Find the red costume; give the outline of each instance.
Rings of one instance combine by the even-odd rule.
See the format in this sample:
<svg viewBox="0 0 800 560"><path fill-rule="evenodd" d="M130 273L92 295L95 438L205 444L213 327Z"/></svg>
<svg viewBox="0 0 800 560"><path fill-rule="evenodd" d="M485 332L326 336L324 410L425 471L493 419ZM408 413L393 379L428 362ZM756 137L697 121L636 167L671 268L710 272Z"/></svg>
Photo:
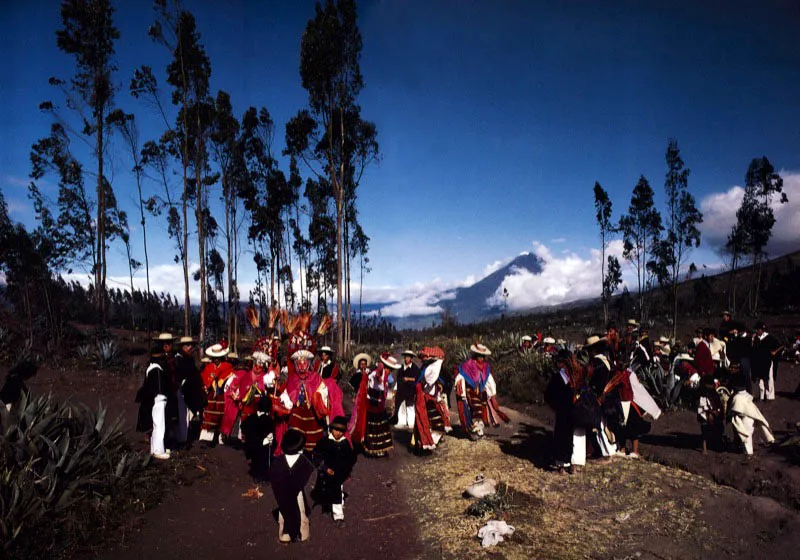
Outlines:
<svg viewBox="0 0 800 560"><path fill-rule="evenodd" d="M208 433L214 433L219 429L224 412L225 405L224 390L224 385L227 380L233 373L233 366L228 362L223 361L218 364L212 362L207 364L201 373L202 380L207 394L207 405L203 412L202 430ZM206 437L201 439L210 439Z"/></svg>

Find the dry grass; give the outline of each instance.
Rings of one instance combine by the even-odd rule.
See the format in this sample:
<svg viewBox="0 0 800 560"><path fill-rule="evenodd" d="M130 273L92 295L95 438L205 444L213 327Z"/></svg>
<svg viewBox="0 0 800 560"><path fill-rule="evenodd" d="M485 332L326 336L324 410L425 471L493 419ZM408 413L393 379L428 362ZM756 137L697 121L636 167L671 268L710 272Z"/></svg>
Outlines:
<svg viewBox="0 0 800 560"><path fill-rule="evenodd" d="M406 466L401 473L405 486L411 489L411 505L418 517L421 534L434 554L446 558L484 558L488 555L510 559L546 558L563 559L608 557L615 548L629 548L651 536L684 538L704 530L696 517L702 505L702 497L718 491L716 485L698 476L646 461L618 460L611 464L589 464L581 473L569 476L547 471L537 467L529 460L529 443L515 438L502 450L496 441L486 440L475 442L451 438L433 456ZM480 519L464 513L471 502L460 495L479 472L508 486L507 509L501 516L517 530L508 540L488 550L482 549L476 536L478 530L489 518Z"/></svg>

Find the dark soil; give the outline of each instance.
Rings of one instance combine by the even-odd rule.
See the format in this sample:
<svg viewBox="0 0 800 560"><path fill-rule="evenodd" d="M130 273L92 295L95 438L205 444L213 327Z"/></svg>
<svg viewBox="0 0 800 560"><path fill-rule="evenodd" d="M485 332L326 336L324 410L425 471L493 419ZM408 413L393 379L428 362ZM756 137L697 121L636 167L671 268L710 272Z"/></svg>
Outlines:
<svg viewBox="0 0 800 560"><path fill-rule="evenodd" d="M259 499L241 496L256 486L248 474L248 466L242 452L226 446L209 448L196 444L190 450L173 452L173 458L152 468L159 469L176 469L171 488L166 488L160 504L143 504L142 511L126 513L124 523L83 556L114 559L163 558L177 559L262 558L277 555L283 558L417 558L424 556L411 513L395 480L395 471L406 461L414 459L404 448L397 449L390 459L359 458L350 481L345 484L345 491L349 496L345 508L346 526L338 528L316 507L311 515L311 538L305 543L282 545L277 540L277 524L272 514L276 506L269 484L259 486L263 496ZM142 434L133 433L138 406L132 401L141 379L131 374L118 375L74 368L64 370L42 369L29 384L34 392L52 391L65 398L95 406L100 402L109 408L109 416L122 415L131 439L145 453L149 449Z"/></svg>
<svg viewBox="0 0 800 560"><path fill-rule="evenodd" d="M785 557L794 557L800 544L800 466L789 457L780 446L758 447L752 460L748 461L732 441L725 449L709 449L708 455L701 455L699 429L694 411L682 410L666 413L652 425L651 433L642 438L639 451L644 458L701 475L732 489L704 500L701 518L708 528L707 539L693 544L643 535L642 546L634 548L641 556L626 556L624 549L615 554L614 558L693 558L711 554L743 558L763 558L774 554ZM800 380L800 367L783 362L780 366L777 384L777 397L774 402L758 404L780 442L797 433L796 422L800 421L800 402L792 395ZM552 412L544 405L514 406L547 426L552 426ZM733 435L729 426L726 433L733 441Z"/></svg>
<svg viewBox="0 0 800 560"><path fill-rule="evenodd" d="M399 467L425 461L409 454L400 443L389 460L360 458L347 487L346 527L338 528L316 508L311 517L311 540L302 544L282 545L277 542L277 525L271 515L275 505L269 486L260 488L264 495L259 499L241 496L254 487L241 452L228 447L204 448L198 445L153 468L175 470L170 489L166 488L157 508L150 504L125 514L123 523L83 556L88 557L115 558L254 558L278 554L282 558L418 558L430 555L419 539L403 488L395 481ZM699 452L699 430L692 410L666 413L643 440L640 449L645 458L699 474L728 487L702 500L700 520L707 529L704 538L684 541L643 534L636 547L619 547L613 558L699 558L714 554L724 557L753 558L771 554L793 557L800 544L800 468L780 453L780 448L758 448L754 461L746 462L741 452L712 450L705 457ZM132 401L139 384L139 374L96 372L76 364L61 369L45 368L29 383L34 391L55 393L94 406L101 402L109 408L110 415L121 414L137 447L146 452L144 437L131 431L138 408ZM761 407L780 440L796 433L794 425L800 418L800 403L790 395L800 380L800 368L782 363L778 383L779 399ZM535 447L530 456L536 466L543 467L550 437L541 426L552 426L552 416L545 406L516 407L531 417L531 429L536 432Z"/></svg>

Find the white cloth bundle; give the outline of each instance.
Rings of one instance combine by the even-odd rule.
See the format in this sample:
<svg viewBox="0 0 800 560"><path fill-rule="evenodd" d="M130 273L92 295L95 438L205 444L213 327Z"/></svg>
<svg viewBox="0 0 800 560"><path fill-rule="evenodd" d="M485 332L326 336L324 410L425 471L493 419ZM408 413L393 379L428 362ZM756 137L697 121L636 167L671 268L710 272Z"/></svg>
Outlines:
<svg viewBox="0 0 800 560"><path fill-rule="evenodd" d="M478 530L478 538L481 539L481 543L482 547L487 548L495 545L503 541L505 536L509 536L514 533L515 527L508 525L505 521L489 520L486 525Z"/></svg>

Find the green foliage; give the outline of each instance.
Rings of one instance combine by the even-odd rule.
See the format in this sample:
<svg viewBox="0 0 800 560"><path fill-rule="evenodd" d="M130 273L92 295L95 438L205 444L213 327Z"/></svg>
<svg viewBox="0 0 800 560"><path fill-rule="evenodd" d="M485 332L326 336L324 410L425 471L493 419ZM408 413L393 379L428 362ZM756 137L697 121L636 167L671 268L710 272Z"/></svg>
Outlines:
<svg viewBox="0 0 800 560"><path fill-rule="evenodd" d="M42 552L54 547L56 534L69 535L73 538L91 533L96 528L91 521L92 515L102 516L117 495L130 488L148 463L150 458L133 451L123 437L120 420L108 423L105 408L101 404L96 411L85 406L59 402L51 395L36 397L23 395L22 400L9 411L4 405L0 408L0 540L6 553L12 557L28 555L37 550Z"/></svg>

